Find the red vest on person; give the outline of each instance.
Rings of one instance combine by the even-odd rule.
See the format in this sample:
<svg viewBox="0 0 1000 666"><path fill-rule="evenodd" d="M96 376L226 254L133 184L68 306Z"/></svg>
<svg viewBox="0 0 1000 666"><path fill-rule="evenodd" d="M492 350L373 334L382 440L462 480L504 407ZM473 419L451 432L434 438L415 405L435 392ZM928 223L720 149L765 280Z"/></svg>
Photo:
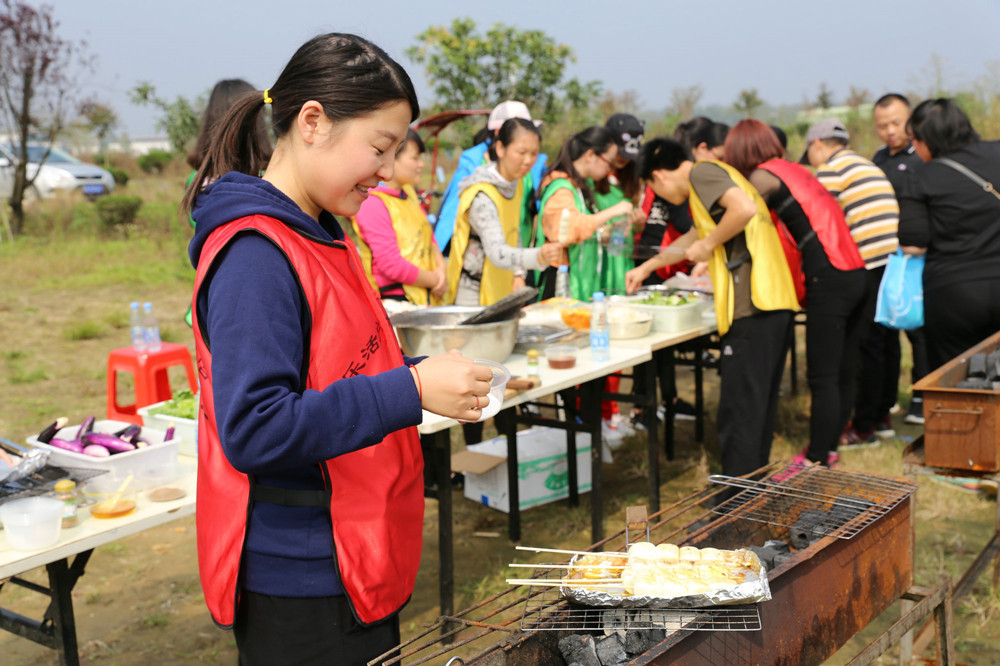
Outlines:
<svg viewBox="0 0 1000 666"><path fill-rule="evenodd" d="M771 159L758 167L773 174L784 183L807 217L832 266L839 270L854 270L865 266L845 219L843 210L834 196L802 165L782 159ZM805 281L801 269L801 253L787 229L773 210L772 217L775 221L786 257L789 263L800 304L805 304Z"/></svg>
<svg viewBox="0 0 1000 666"><path fill-rule="evenodd" d="M329 499L337 571L357 618L366 625L377 622L400 610L412 593L421 556L423 517L423 459L415 427L390 433L381 443L321 463ZM272 217L252 216L231 222L214 231L205 243L198 266L195 288L196 296L218 253L239 233L249 230L266 236L284 252L297 276L312 316L304 389L322 390L335 381L360 374L372 375L403 365L403 357L383 307L368 284L356 251L350 243L319 241L302 236ZM232 626L240 592L240 565L245 543L250 501L250 478L230 466L220 444L215 417L210 350L202 337L195 307L193 322L201 387L199 418L197 533L200 576L206 602L215 621L226 628Z"/></svg>

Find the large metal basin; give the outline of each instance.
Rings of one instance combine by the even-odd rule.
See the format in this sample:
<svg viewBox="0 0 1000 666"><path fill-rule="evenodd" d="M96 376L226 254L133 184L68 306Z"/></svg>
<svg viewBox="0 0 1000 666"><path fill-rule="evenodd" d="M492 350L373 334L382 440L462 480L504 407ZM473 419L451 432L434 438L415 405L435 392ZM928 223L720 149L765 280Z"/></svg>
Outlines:
<svg viewBox="0 0 1000 666"><path fill-rule="evenodd" d="M410 311L393 315L390 320L396 331L403 352L410 356L435 355L457 348L466 357L487 359L502 363L509 357L516 343L518 328L518 318L491 323L475 325L459 325L461 321L482 310L483 307L442 306Z"/></svg>

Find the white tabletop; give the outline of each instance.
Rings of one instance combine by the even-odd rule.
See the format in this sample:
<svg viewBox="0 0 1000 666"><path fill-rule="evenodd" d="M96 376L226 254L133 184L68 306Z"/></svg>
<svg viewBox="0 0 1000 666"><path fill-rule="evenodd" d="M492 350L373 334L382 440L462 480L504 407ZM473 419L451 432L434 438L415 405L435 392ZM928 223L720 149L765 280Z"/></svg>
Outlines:
<svg viewBox="0 0 1000 666"><path fill-rule="evenodd" d="M561 370L549 368L545 359L541 357L539 365L540 386L520 392L504 401L503 408L507 408L544 397L554 393L627 368L652 360L650 347L617 345L613 342L610 351L610 361L598 364L592 360L589 347L579 348L576 364L573 368ZM422 423L418 427L418 433L423 434L430 434L444 430L458 424L456 420L431 413L424 410ZM523 377L527 375L526 355L518 353L510 356L504 364L510 371L513 376Z"/></svg>
<svg viewBox="0 0 1000 666"><path fill-rule="evenodd" d="M196 496L196 457L180 455L177 461L191 470L182 477L168 484L188 491L182 499L165 502L154 502L149 500L144 491L139 494L136 511L129 515L111 519L99 519L91 517L88 508L82 508L79 513L80 521L77 526L62 529L59 540L55 545L43 550L33 551L16 551L7 545L6 536L0 537L0 580L31 570L156 526L194 513Z"/></svg>

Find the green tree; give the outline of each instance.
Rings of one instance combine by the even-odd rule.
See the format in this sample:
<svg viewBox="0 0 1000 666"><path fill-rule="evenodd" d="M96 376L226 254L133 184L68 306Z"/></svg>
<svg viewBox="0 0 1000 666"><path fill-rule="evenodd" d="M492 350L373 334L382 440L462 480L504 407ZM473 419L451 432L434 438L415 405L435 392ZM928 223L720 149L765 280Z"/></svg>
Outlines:
<svg viewBox="0 0 1000 666"><path fill-rule="evenodd" d="M826 83L821 82L815 105L821 109L825 110L831 108L834 104L833 95L833 91L829 89Z"/></svg>
<svg viewBox="0 0 1000 666"><path fill-rule="evenodd" d="M764 103L759 96L756 88L750 88L741 90L733 107L738 112L748 118L754 118L756 113Z"/></svg>
<svg viewBox="0 0 1000 666"><path fill-rule="evenodd" d="M502 100L515 99L524 102L535 116L551 123L567 111L584 109L602 92L599 81L582 82L575 78L564 79L566 66L576 60L573 51L541 31L519 29L498 23L482 34L478 32L474 21L469 18L457 18L448 26L433 26L416 36L417 44L405 52L414 63L424 66L426 74L432 84L437 104L439 108L490 108Z"/></svg>
<svg viewBox="0 0 1000 666"><path fill-rule="evenodd" d="M93 58L86 54L86 43L67 40L59 36L59 22L54 19L51 7L45 5L37 9L19 0L0 0L0 131L9 135L15 145L15 158L12 193L9 202L11 210L11 226L13 233L18 234L23 230L24 214L23 205L39 170L29 173L27 167L28 142L42 143L50 147L65 124L79 90L78 83L82 78L81 74L93 68ZM48 157L47 149L41 161Z"/></svg>
<svg viewBox="0 0 1000 666"><path fill-rule="evenodd" d="M99 151L103 158L105 166L107 166L107 143L113 131L118 125L118 116L111 107L95 99L88 99L81 103L79 112L84 121L82 125L97 137L99 145Z"/></svg>
<svg viewBox="0 0 1000 666"><path fill-rule="evenodd" d="M155 88L150 82L142 81L129 92L131 102L140 106L151 105L159 109L163 115L157 121L157 128L166 133L171 144L175 151L184 152L197 138L200 128L201 117L205 104L203 95L193 102L182 96L178 95L175 100L170 101L157 95Z"/></svg>
<svg viewBox="0 0 1000 666"><path fill-rule="evenodd" d="M671 93L671 104L669 108L671 115L680 118L681 121L686 121L692 117L695 109L703 96L704 90L700 85L694 85L684 88L678 87L673 89Z"/></svg>

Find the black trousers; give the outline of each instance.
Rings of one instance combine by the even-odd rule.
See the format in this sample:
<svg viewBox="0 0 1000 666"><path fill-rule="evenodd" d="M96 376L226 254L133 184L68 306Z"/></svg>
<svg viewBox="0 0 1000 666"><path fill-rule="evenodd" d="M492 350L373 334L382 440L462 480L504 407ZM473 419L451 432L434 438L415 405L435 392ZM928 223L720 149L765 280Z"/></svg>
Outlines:
<svg viewBox="0 0 1000 666"><path fill-rule="evenodd" d="M315 598L282 598L250 592L243 590L234 625L234 632L241 666L330 666L361 666L400 644L398 616L371 627L362 627L354 618L346 596Z"/></svg>
<svg viewBox="0 0 1000 666"><path fill-rule="evenodd" d="M936 369L996 332L1000 329L1000 279L970 281L940 287L925 282L924 304L925 312L925 330L927 334L928 356L931 368Z"/></svg>
<svg viewBox="0 0 1000 666"><path fill-rule="evenodd" d="M744 475L766 465L769 459L778 401L778 396L787 350L787 341L793 317L792 311L783 310L762 313L735 320L729 330L721 339L720 374L720 393L717 422L723 474L733 476Z"/></svg>
<svg viewBox="0 0 1000 666"><path fill-rule="evenodd" d="M897 400L901 359L900 331L873 322L878 290L884 271L884 266L868 271L868 294L863 315L865 330L862 334L862 341L857 374L857 392L855 400L853 426L860 432L870 432L877 422L885 418ZM912 348L913 358L911 381L915 382L930 371L924 328L906 332Z"/></svg>
<svg viewBox="0 0 1000 666"><path fill-rule="evenodd" d="M854 404L858 356L867 296L868 278L866 270L842 271L831 268L807 279L807 311L806 334L807 379L811 394L810 425L810 436L807 454L809 460L826 464L829 452L836 449L839 437L847 422Z"/></svg>

